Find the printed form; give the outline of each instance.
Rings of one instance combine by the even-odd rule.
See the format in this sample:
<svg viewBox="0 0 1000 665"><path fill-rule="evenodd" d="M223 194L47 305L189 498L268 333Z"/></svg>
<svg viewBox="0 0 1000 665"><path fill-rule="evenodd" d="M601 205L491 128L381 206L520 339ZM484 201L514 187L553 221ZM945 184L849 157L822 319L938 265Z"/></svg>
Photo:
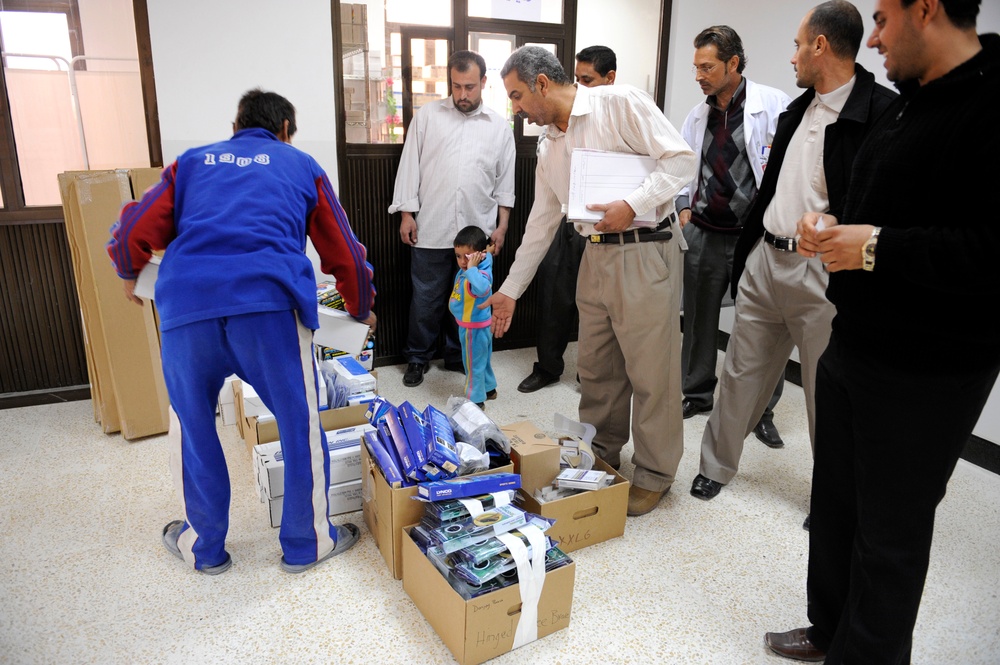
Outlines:
<svg viewBox="0 0 1000 665"><path fill-rule="evenodd" d="M604 204L623 199L637 189L656 166L656 160L649 156L587 149L574 149L571 158L570 186L568 210L568 221L594 223L603 219L603 212L587 210L586 204ZM658 222L655 208L635 217L634 227L655 227Z"/></svg>

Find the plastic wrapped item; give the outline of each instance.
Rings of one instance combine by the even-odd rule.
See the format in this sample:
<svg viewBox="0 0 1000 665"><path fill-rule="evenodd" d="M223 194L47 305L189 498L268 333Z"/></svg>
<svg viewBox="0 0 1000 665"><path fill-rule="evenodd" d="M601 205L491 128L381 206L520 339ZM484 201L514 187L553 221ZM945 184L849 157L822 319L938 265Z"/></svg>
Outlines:
<svg viewBox="0 0 1000 665"><path fill-rule="evenodd" d="M487 452L487 440L491 440L508 456L510 452L510 441L501 431L498 425L491 419L474 403L463 397L452 396L448 399L447 406L450 421L454 431L456 440L461 440L474 446L481 452Z"/></svg>
<svg viewBox="0 0 1000 665"><path fill-rule="evenodd" d="M462 441L456 441L456 445L459 455L460 463L457 475L461 476L470 474L485 470L490 467L490 456L488 452L481 451L474 446Z"/></svg>

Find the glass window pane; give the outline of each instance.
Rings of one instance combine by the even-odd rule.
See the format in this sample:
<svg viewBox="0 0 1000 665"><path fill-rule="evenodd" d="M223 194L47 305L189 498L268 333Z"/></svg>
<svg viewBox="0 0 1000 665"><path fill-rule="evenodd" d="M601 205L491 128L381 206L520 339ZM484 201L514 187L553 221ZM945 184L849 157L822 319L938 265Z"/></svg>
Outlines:
<svg viewBox="0 0 1000 665"><path fill-rule="evenodd" d="M416 113L418 109L427 103L443 99L449 96L448 72L447 68L448 52L448 41L444 39L412 39L411 44L412 88L413 112Z"/></svg>
<svg viewBox="0 0 1000 665"><path fill-rule="evenodd" d="M65 13L8 11L0 12L0 23L6 51L12 40L19 54L34 54L39 57L4 58L5 78L20 173L26 206L60 205L57 174L69 170L149 167L149 155L134 25L130 14L123 14L104 0L79 0L79 6L88 10L79 32L93 37L81 45L82 54L71 58L69 23Z"/></svg>
<svg viewBox="0 0 1000 665"><path fill-rule="evenodd" d="M515 20L559 24L563 22L562 11L563 4L562 0L468 0L468 13L469 17L500 19Z"/></svg>
<svg viewBox="0 0 1000 665"><path fill-rule="evenodd" d="M513 127L513 115L500 72L510 55L516 47L516 39L514 35L487 33L471 32L469 37L471 50L478 52L482 55L487 65L487 79L483 94L484 103L509 121Z"/></svg>
<svg viewBox="0 0 1000 665"><path fill-rule="evenodd" d="M428 26L448 27L452 26L452 0L384 0L384 14L386 23ZM380 1L369 3L383 5Z"/></svg>

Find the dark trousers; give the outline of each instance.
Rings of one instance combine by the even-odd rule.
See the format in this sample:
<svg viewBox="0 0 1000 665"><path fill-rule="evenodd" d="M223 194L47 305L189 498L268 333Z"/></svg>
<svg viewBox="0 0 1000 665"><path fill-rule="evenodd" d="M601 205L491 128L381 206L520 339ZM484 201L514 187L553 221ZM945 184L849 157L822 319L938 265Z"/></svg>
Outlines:
<svg viewBox="0 0 1000 665"><path fill-rule="evenodd" d="M689 222L682 230L689 247L684 256L682 367L682 390L685 398L700 408L711 408L714 402L714 394L718 381L716 370L718 355L717 340L722 302L730 290L734 252L738 235L707 231ZM773 409L782 394L784 382L779 380L762 417L770 419L773 415Z"/></svg>
<svg viewBox="0 0 1000 665"><path fill-rule="evenodd" d="M403 353L408 363L427 363L434 357L438 347L439 335L444 334L444 358L446 362L462 363L461 349L455 321L448 308L449 299L453 288L457 265L453 249L432 249L412 248L411 263L412 296L410 306L408 335Z"/></svg>
<svg viewBox="0 0 1000 665"><path fill-rule="evenodd" d="M539 323L537 335L537 347L538 361L535 367L555 377L560 377L564 370L564 353L573 334L578 328L578 314L576 304L576 287L581 259L587 242L576 230L572 224L566 223L565 218L535 275L539 285Z"/></svg>
<svg viewBox="0 0 1000 665"><path fill-rule="evenodd" d="M944 367L943 361L916 358L890 363L883 360L885 350L847 350L835 331L825 352L819 359L816 386L816 439L812 487L808 585L809 637L817 647L827 651L826 663L909 664L913 632L928 567L935 513L961 452L978 419L998 374L998 363L985 361L972 369L935 371L929 367Z"/></svg>

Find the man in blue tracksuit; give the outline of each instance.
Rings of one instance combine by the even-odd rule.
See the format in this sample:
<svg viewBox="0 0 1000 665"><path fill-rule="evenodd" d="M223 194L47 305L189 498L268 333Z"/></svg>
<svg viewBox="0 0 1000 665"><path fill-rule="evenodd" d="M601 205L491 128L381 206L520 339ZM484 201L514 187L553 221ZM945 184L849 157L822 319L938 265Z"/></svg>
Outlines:
<svg viewBox="0 0 1000 665"><path fill-rule="evenodd" d="M459 231L454 241L455 256L459 268L449 302L450 310L455 317L458 328L466 377L466 397L483 408L486 399L495 399L497 383L491 366L492 344L492 309L488 307L483 309L478 308L492 295L492 256L488 247L489 240L484 232L477 226L468 226Z"/></svg>
<svg viewBox="0 0 1000 665"><path fill-rule="evenodd" d="M161 182L138 201L124 206L107 248L128 297L141 304L133 292L136 278L154 250L165 249L155 289L160 324L163 368L171 405L168 439L174 480L182 506L183 519L171 522L163 529L163 543L170 552L203 573L218 574L228 569L232 561L225 547L231 489L224 454L216 431L215 406L225 378L233 373L253 385L277 419L285 466L285 497L279 539L283 553L281 565L287 572L301 572L347 549L357 541L358 529L352 524L335 526L328 520L328 450L318 415L318 389L311 335L319 327L314 268L305 253L307 235L319 254L323 271L334 275L352 317L374 326L372 270L324 171L313 158L289 145L296 128L294 107L282 96L257 89L241 98L232 139L187 151L164 170Z"/></svg>

